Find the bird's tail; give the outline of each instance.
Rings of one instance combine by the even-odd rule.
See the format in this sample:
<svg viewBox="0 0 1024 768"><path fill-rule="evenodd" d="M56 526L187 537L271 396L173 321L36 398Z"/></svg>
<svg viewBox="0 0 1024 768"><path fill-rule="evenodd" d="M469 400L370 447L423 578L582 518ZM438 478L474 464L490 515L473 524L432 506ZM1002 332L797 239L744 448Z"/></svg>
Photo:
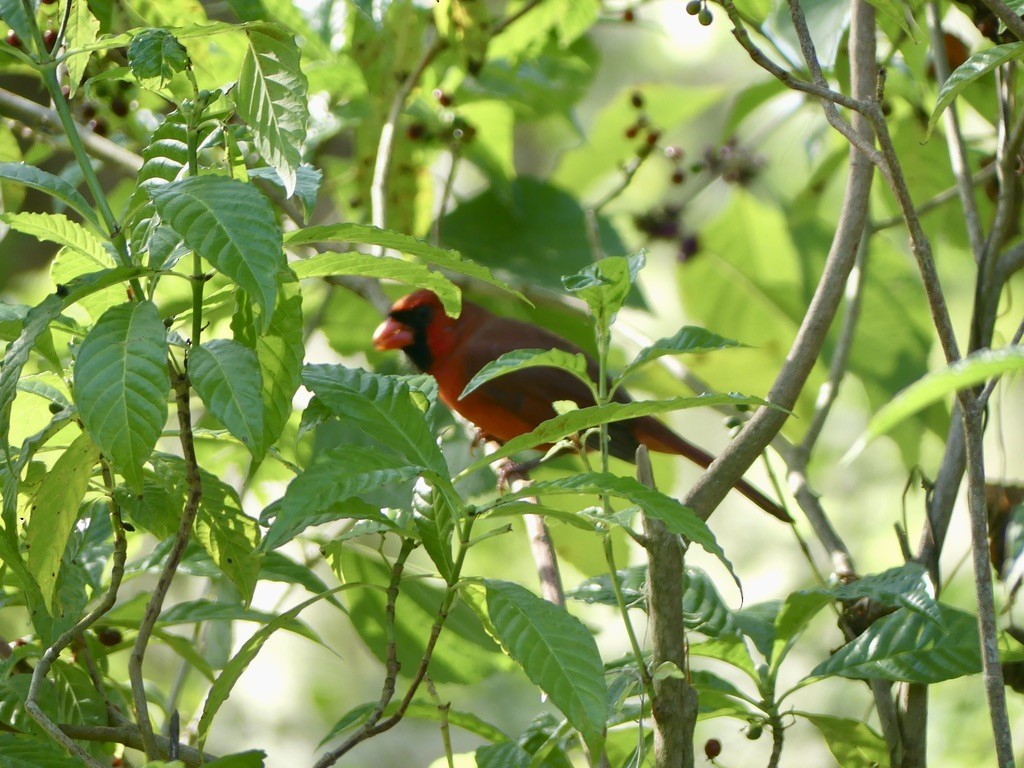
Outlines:
<svg viewBox="0 0 1024 768"><path fill-rule="evenodd" d="M682 456L706 470L715 459L715 457L674 432L661 422L651 417L646 417L638 420L633 432L639 442L647 446L650 450ZM758 507L779 520L789 523L793 522L791 516L777 503L751 484L741 479L734 487Z"/></svg>

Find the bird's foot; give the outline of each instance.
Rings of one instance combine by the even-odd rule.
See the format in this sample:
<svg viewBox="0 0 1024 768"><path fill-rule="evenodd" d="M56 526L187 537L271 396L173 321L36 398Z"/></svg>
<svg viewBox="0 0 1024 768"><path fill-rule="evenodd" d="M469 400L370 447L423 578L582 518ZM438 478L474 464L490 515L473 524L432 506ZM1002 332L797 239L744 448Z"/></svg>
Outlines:
<svg viewBox="0 0 1024 768"><path fill-rule="evenodd" d="M520 480L525 481L529 480L529 474L538 466L542 463L544 457L523 462L518 462L507 460L500 463L496 470L499 491L511 491L513 482Z"/></svg>

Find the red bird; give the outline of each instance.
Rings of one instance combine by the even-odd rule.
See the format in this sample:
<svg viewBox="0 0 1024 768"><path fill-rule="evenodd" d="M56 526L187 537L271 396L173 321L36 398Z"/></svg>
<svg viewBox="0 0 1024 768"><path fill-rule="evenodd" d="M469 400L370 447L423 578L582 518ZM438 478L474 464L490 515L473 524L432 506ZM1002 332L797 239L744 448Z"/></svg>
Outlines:
<svg viewBox="0 0 1024 768"><path fill-rule="evenodd" d="M540 423L556 416L552 403L559 400L573 401L581 408L595 405L591 392L575 376L552 367L527 368L492 379L460 400L460 395L476 373L503 354L520 349L557 349L572 353L583 353L576 345L536 325L495 315L475 304L465 301L459 318L448 317L437 295L428 290L418 290L394 302L387 319L377 328L372 339L376 350L402 349L418 369L436 378L441 401L476 426L486 438L504 442L535 429ZM652 450L680 455L707 469L714 457L688 442L652 416L608 423L610 454L631 462L640 443ZM782 520L791 522L789 515L763 493L742 480L736 488L761 509ZM615 402L630 402L630 397L621 386L614 395ZM598 364L587 356L590 375L597 378Z"/></svg>

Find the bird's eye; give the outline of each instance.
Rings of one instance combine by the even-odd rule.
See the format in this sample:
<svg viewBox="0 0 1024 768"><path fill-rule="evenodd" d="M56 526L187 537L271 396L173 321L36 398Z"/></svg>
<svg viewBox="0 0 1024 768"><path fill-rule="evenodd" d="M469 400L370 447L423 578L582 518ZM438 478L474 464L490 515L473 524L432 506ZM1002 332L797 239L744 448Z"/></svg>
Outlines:
<svg viewBox="0 0 1024 768"><path fill-rule="evenodd" d="M425 305L419 305L413 311L415 319L419 321L425 321L429 319L431 315L431 308Z"/></svg>

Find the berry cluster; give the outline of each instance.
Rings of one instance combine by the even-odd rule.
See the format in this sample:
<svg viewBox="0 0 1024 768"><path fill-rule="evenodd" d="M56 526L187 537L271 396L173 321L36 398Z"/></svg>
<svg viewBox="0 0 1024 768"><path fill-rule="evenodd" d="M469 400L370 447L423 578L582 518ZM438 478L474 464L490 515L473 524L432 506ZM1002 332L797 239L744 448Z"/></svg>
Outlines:
<svg viewBox="0 0 1024 768"><path fill-rule="evenodd" d="M699 23L703 26L709 26L713 20L713 16L707 5L706 0L689 0L686 5L686 10L689 15L696 16Z"/></svg>
<svg viewBox="0 0 1024 768"><path fill-rule="evenodd" d="M747 148L740 146L737 140L733 137L720 147L710 147L705 150L702 166L710 173L721 177L723 181L744 186L749 185L756 177L765 164L764 157Z"/></svg>
<svg viewBox="0 0 1024 768"><path fill-rule="evenodd" d="M651 125L648 117L644 109L645 103L643 95L640 91L634 91L630 97L630 103L637 112L637 116L634 122L627 127L624 134L627 139L636 139L643 132L643 144L636 154L640 156L646 156L657 144L661 137L661 131Z"/></svg>
<svg viewBox="0 0 1024 768"><path fill-rule="evenodd" d="M409 141L416 142L438 140L453 144L462 144L472 141L476 134L476 128L462 117L455 115L448 110L454 103L453 95L439 88L432 90L432 97L443 110L434 126L423 120L416 120L407 125L405 132L406 137Z"/></svg>
<svg viewBox="0 0 1024 768"><path fill-rule="evenodd" d="M666 205L658 210L654 210L634 216L633 220L634 226L651 240L675 241L678 246L677 259L684 263L694 257L699 252L700 244L697 234L686 230L682 220L682 207L674 205Z"/></svg>

